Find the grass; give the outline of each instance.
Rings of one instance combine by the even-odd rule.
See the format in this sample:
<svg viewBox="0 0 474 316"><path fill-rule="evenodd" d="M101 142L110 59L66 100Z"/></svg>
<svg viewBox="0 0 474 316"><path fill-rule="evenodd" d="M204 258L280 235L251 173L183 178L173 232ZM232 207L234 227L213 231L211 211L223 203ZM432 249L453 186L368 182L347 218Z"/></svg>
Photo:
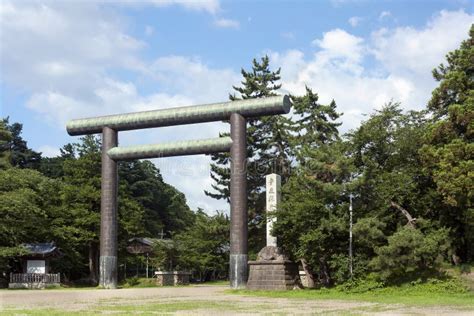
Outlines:
<svg viewBox="0 0 474 316"><path fill-rule="evenodd" d="M217 280L213 281L209 281L201 283L197 283L195 284L202 285L221 286L228 286L229 284L229 280Z"/></svg>
<svg viewBox="0 0 474 316"><path fill-rule="evenodd" d="M45 315L83 315L87 316L104 314L123 315L138 314L142 315L155 314L170 314L178 312L192 311L196 312L201 310L211 314L221 314L227 311L238 312L249 312L262 311L265 306L254 305L250 306L240 305L233 302L201 301L171 301L124 305L113 304L109 301L103 302L99 305L85 309L75 310L69 310L46 308L24 309L6 309L2 311L2 315L8 316L29 315L37 315L41 316Z"/></svg>
<svg viewBox="0 0 474 316"><path fill-rule="evenodd" d="M336 300L344 300L361 301L388 304L401 304L409 306L453 306L465 308L474 309L474 292L455 293L451 292L431 291L425 286L420 286L390 287L377 289L361 293L345 292L338 289L309 289L290 291L269 291L259 290L255 291L245 290L227 290L228 293L250 296L277 298L323 300L331 299Z"/></svg>
<svg viewBox="0 0 474 316"><path fill-rule="evenodd" d="M474 292L466 290L457 278L446 281L434 280L425 283L417 282L408 283L401 286L378 287L377 283L363 282L349 286L327 289L311 289L288 291L260 291L238 290L225 290L226 293L256 297L289 299L287 305L281 305L290 308L296 308L302 304L300 300L339 300L376 303L362 306L347 307L341 306L341 309L323 309L321 313L335 315L356 315L410 308L421 310L425 308L438 309L443 309L454 311L474 311ZM235 300L211 300L167 299L163 300L163 297L148 299L130 297L125 299L121 298L108 298L91 304L81 305L70 304L65 307L52 308L37 306L31 309L15 309L15 306L9 306L0 311L2 315L93 315L103 314L126 315L134 314L143 315L158 314L162 315L183 312L187 314L198 313L216 314L233 313L264 313L271 309L273 314L284 314L289 310L281 309L276 309L272 301L239 302ZM202 283L206 285L228 285L226 281Z"/></svg>
<svg viewBox="0 0 474 316"><path fill-rule="evenodd" d="M129 278L125 280L118 286L121 288L140 288L157 287L156 282L158 281L154 278L137 278L133 277L135 278Z"/></svg>

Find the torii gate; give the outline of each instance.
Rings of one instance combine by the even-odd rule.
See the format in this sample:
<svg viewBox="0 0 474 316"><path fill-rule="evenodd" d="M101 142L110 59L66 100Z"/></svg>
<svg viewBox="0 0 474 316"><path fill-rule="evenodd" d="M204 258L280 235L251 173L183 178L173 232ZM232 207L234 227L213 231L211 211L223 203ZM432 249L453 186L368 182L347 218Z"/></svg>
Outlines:
<svg viewBox="0 0 474 316"><path fill-rule="evenodd" d="M70 136L102 133L101 201L100 256L99 285L105 288L117 288L117 210L118 176L117 161L124 160L216 153L230 151L231 159L230 206L231 214L230 243L230 286L235 289L245 287L248 274L247 262L248 258L247 241L248 237L247 218L246 119L269 115L287 114L291 107L289 97L285 95L254 99L241 100L219 103L164 109L73 120L67 123L67 131ZM118 147L118 132L120 131L199 123L230 120L231 136L210 139L183 141L162 144Z"/></svg>

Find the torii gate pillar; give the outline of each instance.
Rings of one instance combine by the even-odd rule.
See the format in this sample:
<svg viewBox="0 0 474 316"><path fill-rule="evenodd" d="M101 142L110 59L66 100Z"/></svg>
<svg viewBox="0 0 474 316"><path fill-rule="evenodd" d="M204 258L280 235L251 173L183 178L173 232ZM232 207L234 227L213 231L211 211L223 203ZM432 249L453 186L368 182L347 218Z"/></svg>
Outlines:
<svg viewBox="0 0 474 316"><path fill-rule="evenodd" d="M110 149L118 146L118 132L108 127L104 127L102 133L102 149L101 202L100 242L99 279L99 286L108 289L113 289L117 288L117 232L118 234L117 211L118 181L118 173L117 162L110 158L107 152Z"/></svg>
<svg viewBox="0 0 474 316"><path fill-rule="evenodd" d="M230 207L231 218L230 237L230 248L229 277L233 289L245 288L248 276L248 260L247 239L248 235L247 220L248 216L247 207L247 166L246 129L246 118L237 113L232 113L230 117L232 145L230 152L231 158Z"/></svg>

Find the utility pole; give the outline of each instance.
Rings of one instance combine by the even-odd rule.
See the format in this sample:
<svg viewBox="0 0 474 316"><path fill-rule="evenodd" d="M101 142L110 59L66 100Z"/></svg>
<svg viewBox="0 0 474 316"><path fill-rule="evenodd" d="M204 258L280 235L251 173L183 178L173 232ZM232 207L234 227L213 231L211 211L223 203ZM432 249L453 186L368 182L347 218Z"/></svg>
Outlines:
<svg viewBox="0 0 474 316"><path fill-rule="evenodd" d="M163 238L165 234L163 232L163 227L161 230L161 233L157 234L160 236L160 239L164 239Z"/></svg>
<svg viewBox="0 0 474 316"><path fill-rule="evenodd" d="M149 263L148 265L149 261L149 255L147 251L146 256L146 277L148 280Z"/></svg>
<svg viewBox="0 0 474 316"><path fill-rule="evenodd" d="M349 207L350 215L350 219L349 238L349 265L351 280L353 276L353 256L352 241L352 237L353 217L353 207L352 200L353 196L354 195L350 194L350 203Z"/></svg>

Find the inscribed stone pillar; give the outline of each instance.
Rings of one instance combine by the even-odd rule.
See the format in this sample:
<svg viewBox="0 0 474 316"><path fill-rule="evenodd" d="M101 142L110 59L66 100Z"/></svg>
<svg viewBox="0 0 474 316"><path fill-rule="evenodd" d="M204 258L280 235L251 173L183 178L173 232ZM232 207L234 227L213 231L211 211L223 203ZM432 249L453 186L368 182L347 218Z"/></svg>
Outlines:
<svg viewBox="0 0 474 316"><path fill-rule="evenodd" d="M271 234L272 227L276 219L271 213L277 209L279 205L281 198L281 176L277 174L270 174L266 176L266 210L267 214L266 237L266 246L277 246L277 238Z"/></svg>

